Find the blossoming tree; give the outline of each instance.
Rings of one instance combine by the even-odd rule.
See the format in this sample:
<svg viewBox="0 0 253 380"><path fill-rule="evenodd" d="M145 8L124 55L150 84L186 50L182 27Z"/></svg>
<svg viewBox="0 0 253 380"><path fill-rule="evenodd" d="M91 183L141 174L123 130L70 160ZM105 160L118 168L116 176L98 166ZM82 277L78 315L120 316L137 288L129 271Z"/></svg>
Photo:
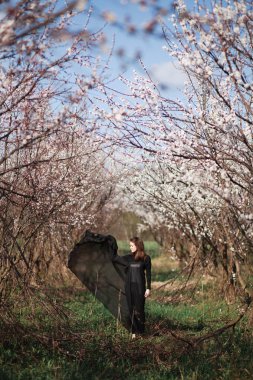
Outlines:
<svg viewBox="0 0 253 380"><path fill-rule="evenodd" d="M135 177L130 190L135 196L141 208L156 215L155 221L177 230L177 237L188 238L203 265L219 266L223 268L227 279L236 273L242 288L246 286L245 280L241 274L241 267L244 263L244 275L251 266L252 230L252 91L252 39L253 17L251 1L246 0L220 3L216 0L209 4L198 0L193 9L187 9L187 5L182 1L178 2L170 24L163 25L166 44L164 48L176 59L182 71L188 76L183 99L169 99L163 96L148 74L144 77L136 73L133 81L121 78L126 90L121 94L121 98L110 95L108 99L112 112L102 112L101 123L106 119L116 138L126 149L139 152L131 154L136 163Z"/></svg>
<svg viewBox="0 0 253 380"><path fill-rule="evenodd" d="M100 224L99 214L112 194L115 178L113 174L108 176L105 162L110 150L108 146L103 152L96 122L89 114L90 92L103 87L102 77L106 69L91 53L99 39L99 33L88 34L87 21L82 30L77 33L73 29L73 17L80 13L80 3L72 3L59 11L57 2L46 2L30 1L18 3L12 6L7 3L2 4L3 9L0 31L1 38L0 51L0 116L1 120L0 143L0 184L1 230L0 263L1 291L10 289L10 283L28 284L47 272L53 260L57 258L61 265L57 267L59 272L66 262L66 254L77 237L84 228Z"/></svg>

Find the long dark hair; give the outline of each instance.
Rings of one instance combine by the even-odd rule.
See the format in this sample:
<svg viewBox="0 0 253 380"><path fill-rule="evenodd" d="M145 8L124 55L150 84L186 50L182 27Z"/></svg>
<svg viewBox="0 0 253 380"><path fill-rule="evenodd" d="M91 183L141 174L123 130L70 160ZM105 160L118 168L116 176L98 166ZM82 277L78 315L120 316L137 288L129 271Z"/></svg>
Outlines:
<svg viewBox="0 0 253 380"><path fill-rule="evenodd" d="M144 247L144 244L142 240L138 237L134 237L130 239L130 242L134 243L136 247L137 251L133 253L134 258L136 261L141 260L145 260L146 255Z"/></svg>

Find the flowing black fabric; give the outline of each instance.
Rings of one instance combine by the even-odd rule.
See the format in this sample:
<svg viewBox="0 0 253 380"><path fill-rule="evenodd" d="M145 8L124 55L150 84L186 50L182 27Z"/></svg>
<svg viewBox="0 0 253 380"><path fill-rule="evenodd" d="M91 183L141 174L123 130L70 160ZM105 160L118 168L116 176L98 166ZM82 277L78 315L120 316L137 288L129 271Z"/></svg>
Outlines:
<svg viewBox="0 0 253 380"><path fill-rule="evenodd" d="M85 235L69 254L68 267L95 296L99 300L103 303L106 308L113 314L118 321L130 331L135 332L143 333L145 325L145 314L144 309L145 303L146 277L147 277L147 285L150 290L151 274L151 261L148 255L144 261L135 261L133 255L117 256L117 243L114 237L110 235L101 235L86 231Z"/></svg>

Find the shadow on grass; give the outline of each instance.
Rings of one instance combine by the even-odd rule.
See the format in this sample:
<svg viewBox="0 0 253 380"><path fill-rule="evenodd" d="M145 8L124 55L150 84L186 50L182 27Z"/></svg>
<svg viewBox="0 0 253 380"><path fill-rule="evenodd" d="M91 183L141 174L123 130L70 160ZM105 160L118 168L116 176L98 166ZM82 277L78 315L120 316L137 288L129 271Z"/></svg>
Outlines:
<svg viewBox="0 0 253 380"><path fill-rule="evenodd" d="M200 319L195 322L191 323L183 323L178 321L163 317L161 321L160 317L147 313L147 318L149 321L148 325L148 329L151 335L159 335L159 332L163 333L161 334L169 333L170 330L181 331L194 332L198 332L204 330L207 326L208 325L204 323L204 321Z"/></svg>

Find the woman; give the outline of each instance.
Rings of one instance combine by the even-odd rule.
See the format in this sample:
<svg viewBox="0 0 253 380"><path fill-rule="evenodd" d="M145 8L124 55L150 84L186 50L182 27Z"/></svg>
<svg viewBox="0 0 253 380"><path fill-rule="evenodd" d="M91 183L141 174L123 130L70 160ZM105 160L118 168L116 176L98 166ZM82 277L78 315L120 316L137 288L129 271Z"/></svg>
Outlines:
<svg viewBox="0 0 253 380"><path fill-rule="evenodd" d="M69 254L68 261L68 267L78 278L112 314L126 329L134 334L144 332L145 316L144 310L145 298L150 295L151 281L151 261L149 256L145 254L143 242L138 238L134 238L130 240L130 246L131 254L123 256L118 256L117 253L118 248L116 240L113 236L97 234L87 230L78 243L77 242Z"/></svg>
<svg viewBox="0 0 253 380"><path fill-rule="evenodd" d="M139 237L130 238L130 246L131 254L123 256L115 255L112 259L113 263L122 264L125 268L126 277L125 280L125 290L128 308L129 310L129 317L131 326L132 338L136 338L136 334L142 334L145 330L145 299L150 296L151 286L151 258L145 253L143 241Z"/></svg>

